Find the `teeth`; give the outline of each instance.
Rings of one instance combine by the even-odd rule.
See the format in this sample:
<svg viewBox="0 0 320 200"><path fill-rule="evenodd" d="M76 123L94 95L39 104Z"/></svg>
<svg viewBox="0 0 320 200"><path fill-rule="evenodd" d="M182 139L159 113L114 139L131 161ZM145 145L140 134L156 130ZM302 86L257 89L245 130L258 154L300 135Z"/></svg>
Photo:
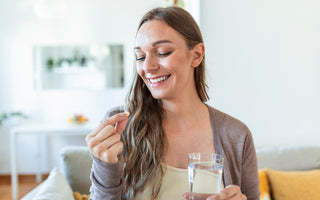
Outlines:
<svg viewBox="0 0 320 200"><path fill-rule="evenodd" d="M157 83L165 80L169 77L167 76L163 76L155 79L149 79L151 83Z"/></svg>

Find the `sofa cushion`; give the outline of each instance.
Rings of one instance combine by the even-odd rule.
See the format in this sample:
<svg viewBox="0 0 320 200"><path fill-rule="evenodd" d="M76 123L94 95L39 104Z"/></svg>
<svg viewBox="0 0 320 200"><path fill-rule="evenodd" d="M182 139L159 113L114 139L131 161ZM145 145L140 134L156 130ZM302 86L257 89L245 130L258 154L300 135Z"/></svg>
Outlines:
<svg viewBox="0 0 320 200"><path fill-rule="evenodd" d="M73 193L71 189L71 188L64 177L60 172L58 169L54 168L50 173L49 177L46 180L41 186L36 194L32 199L35 200L74 200Z"/></svg>
<svg viewBox="0 0 320 200"><path fill-rule="evenodd" d="M266 168L270 168L275 170L292 171L307 170L316 169L320 169L320 146L300 146L298 147L274 147L258 148L256 149L258 161L258 168L261 169Z"/></svg>
<svg viewBox="0 0 320 200"><path fill-rule="evenodd" d="M78 192L73 192L74 200L88 200L90 196L91 195L83 195Z"/></svg>
<svg viewBox="0 0 320 200"><path fill-rule="evenodd" d="M260 200L271 200L269 187L268 176L267 178L266 170L264 169L260 169L259 172L259 178L260 182L259 186L260 192Z"/></svg>
<svg viewBox="0 0 320 200"><path fill-rule="evenodd" d="M65 147L60 151L61 161L61 171L70 185L72 189L74 192L78 192L82 194L89 194L89 190L91 183L90 179L90 175L92 163L92 158L91 158L89 149L87 147L79 146L67 146L69 147Z"/></svg>
<svg viewBox="0 0 320 200"><path fill-rule="evenodd" d="M298 171L280 171L268 169L266 170L271 189L272 195L275 200L289 200L296 199L307 200L305 199L312 200L320 200L320 170Z"/></svg>

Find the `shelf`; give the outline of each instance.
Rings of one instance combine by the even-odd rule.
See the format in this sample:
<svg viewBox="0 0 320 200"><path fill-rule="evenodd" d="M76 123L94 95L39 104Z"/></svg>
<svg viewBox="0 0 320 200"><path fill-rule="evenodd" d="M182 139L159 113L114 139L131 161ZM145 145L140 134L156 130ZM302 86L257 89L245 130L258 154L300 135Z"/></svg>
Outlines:
<svg viewBox="0 0 320 200"><path fill-rule="evenodd" d="M103 73L103 71L99 70L95 67L61 67L59 68L54 68L53 70L49 71L47 71L47 73L52 74L79 74L96 73Z"/></svg>

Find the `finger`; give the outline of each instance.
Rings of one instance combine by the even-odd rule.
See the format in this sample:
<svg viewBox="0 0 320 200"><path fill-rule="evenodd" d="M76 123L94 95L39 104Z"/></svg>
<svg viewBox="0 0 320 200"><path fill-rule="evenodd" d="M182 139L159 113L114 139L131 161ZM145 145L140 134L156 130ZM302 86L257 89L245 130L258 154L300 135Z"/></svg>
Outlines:
<svg viewBox="0 0 320 200"><path fill-rule="evenodd" d="M235 197L238 197L239 200L241 194L240 187L235 185L229 185L218 194L217 194L215 199L220 200L227 199L231 199Z"/></svg>
<svg viewBox="0 0 320 200"><path fill-rule="evenodd" d="M189 193L184 193L183 196L184 199L188 200L189 198Z"/></svg>
<svg viewBox="0 0 320 200"><path fill-rule="evenodd" d="M94 132L95 132L94 136L95 135L99 132L106 126L109 125L113 125L113 126L118 122L124 119L128 118L129 114L129 112L123 112L112 116L109 118L103 121L97 128Z"/></svg>
<svg viewBox="0 0 320 200"><path fill-rule="evenodd" d="M114 115L100 123L97 128L90 133L87 137L89 138L91 137L95 137L105 126L110 125L114 125L119 121L124 120L122 119L128 118L129 114L129 112L121 112L123 113L119 113L115 115Z"/></svg>
<svg viewBox="0 0 320 200"><path fill-rule="evenodd" d="M205 194L197 193L193 193L192 195L192 199L197 200L204 200L211 199L215 197L215 195Z"/></svg>
<svg viewBox="0 0 320 200"><path fill-rule="evenodd" d="M89 148L92 149L97 145L108 138L115 133L115 130L113 126L112 125L108 125L105 127L94 137L87 138L87 143Z"/></svg>
<svg viewBox="0 0 320 200"><path fill-rule="evenodd" d="M189 194L191 193L184 193L183 196L185 199L189 199L191 196L192 198L190 199L196 200L206 200L210 198L211 199L212 197L213 199L215 195L211 195L210 197L210 194L194 193Z"/></svg>
<svg viewBox="0 0 320 200"><path fill-rule="evenodd" d="M120 141L120 135L118 134L114 134L109 137L108 138L108 139L103 141L99 144L95 146L94 146L92 151L99 157L103 154L103 152L108 150L109 149L114 145Z"/></svg>
<svg viewBox="0 0 320 200"><path fill-rule="evenodd" d="M123 148L123 144L122 142L118 142L112 146L106 151L104 152L102 156L102 160L107 162L108 163L117 163L118 161L118 156L121 151L122 153Z"/></svg>
<svg viewBox="0 0 320 200"><path fill-rule="evenodd" d="M124 130L127 124L128 120L128 118L126 118L116 123L115 131L116 133L121 134Z"/></svg>
<svg viewBox="0 0 320 200"><path fill-rule="evenodd" d="M93 138L99 142L101 142L107 139L115 133L115 129L112 125L108 125L106 126Z"/></svg>

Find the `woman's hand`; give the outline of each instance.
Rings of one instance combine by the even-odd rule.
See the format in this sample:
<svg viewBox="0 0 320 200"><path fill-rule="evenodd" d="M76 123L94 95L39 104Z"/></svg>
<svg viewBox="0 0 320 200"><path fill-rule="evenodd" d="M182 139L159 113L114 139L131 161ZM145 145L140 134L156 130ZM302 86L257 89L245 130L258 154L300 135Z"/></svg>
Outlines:
<svg viewBox="0 0 320 200"><path fill-rule="evenodd" d="M114 163L118 162L118 155L122 152L123 148L123 143L120 141L121 135L125 128L128 120L129 112L124 112L115 115L105 120L93 131L86 137L86 141L89 148L93 156L105 162L110 163Z"/></svg>
<svg viewBox="0 0 320 200"><path fill-rule="evenodd" d="M247 197L243 194L242 193L239 186L233 185L229 185L220 192L217 194L205 197L203 197L205 196L200 194L193 199L195 200L247 200ZM189 193L186 193L182 196L186 199L189 199Z"/></svg>

